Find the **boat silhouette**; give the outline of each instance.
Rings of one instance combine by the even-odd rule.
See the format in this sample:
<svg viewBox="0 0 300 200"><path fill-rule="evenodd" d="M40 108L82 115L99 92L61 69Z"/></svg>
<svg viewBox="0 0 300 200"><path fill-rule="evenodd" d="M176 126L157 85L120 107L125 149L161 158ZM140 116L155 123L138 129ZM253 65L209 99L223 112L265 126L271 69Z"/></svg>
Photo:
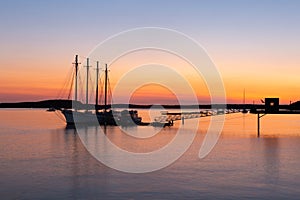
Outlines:
<svg viewBox="0 0 300 200"><path fill-rule="evenodd" d="M89 93L88 95L89 79L89 58L87 58L87 63L86 70L87 68L86 81L86 109L81 109L76 107L72 109L62 109L60 110L64 117L66 122L68 125L75 124L94 124L115 126L118 125L127 126L138 125L142 123L142 118L138 116L138 112L135 110L114 111L108 107L107 101L108 85L108 74L107 63L105 66L105 70L104 93L104 106L98 105L98 99L99 89L98 84L99 76L99 62L97 62L96 75L96 89L95 93L96 98L95 101L95 105L91 108L88 101ZM75 97L74 102L78 102L78 68L80 63L78 61L78 55L76 55L74 64L75 68L74 78L75 80ZM100 106L103 109L99 109Z"/></svg>

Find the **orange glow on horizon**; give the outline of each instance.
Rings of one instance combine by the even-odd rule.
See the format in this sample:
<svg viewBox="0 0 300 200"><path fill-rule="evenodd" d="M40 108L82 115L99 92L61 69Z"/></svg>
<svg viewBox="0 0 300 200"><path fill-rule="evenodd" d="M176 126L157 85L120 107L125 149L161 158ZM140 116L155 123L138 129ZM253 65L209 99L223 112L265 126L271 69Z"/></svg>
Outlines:
<svg viewBox="0 0 300 200"><path fill-rule="evenodd" d="M150 103L151 101L151 104L166 104L179 105L178 99L177 99L176 95L166 88L159 85L153 84L148 84L150 85L146 85L139 88L133 93L130 99L130 104L143 104L145 103L145 99L146 97Z"/></svg>
<svg viewBox="0 0 300 200"><path fill-rule="evenodd" d="M226 62L217 63L221 73L226 91L228 103L243 103L243 90L246 89L246 103L250 104L254 103L260 103L260 99L267 97L280 97L280 104L289 104L290 101L294 102L300 99L297 91L300 91L300 85L297 71L291 62L292 69L288 73L288 77L282 75L282 73L274 72L270 73L271 64L264 63L264 66L258 66L253 63L243 63L241 59L240 63ZM4 68L0 76L0 102L11 102L32 101L61 98L66 98L69 90L65 83L66 79L70 78L71 73L70 71L73 67L69 59L70 63L65 61L59 64L60 68L54 68L48 67L47 70L38 70L37 66L42 63L31 64L33 66L29 68L9 70ZM157 52L149 50L141 52L134 52L120 58L110 66L110 73L109 73L112 90L125 73L129 70L144 64L155 63L170 67L187 80L196 94L200 104L208 104L210 100L209 92L204 78L197 74L189 64L180 58L165 52ZM156 86L147 86L135 93L131 99L132 103L148 104L157 102L158 95L162 102L171 102L168 104L173 104L174 100L173 96L165 90L160 89ZM163 74L169 80L171 85L176 86L180 90L180 85L176 85L177 81L167 74ZM136 80L143 80L144 75L142 74L133 78L128 84L133 86ZM59 96L60 92L66 95ZM186 92L181 88L182 93ZM126 92L120 95L127 95ZM82 59L80 62L85 63ZM90 73L94 73L93 69Z"/></svg>

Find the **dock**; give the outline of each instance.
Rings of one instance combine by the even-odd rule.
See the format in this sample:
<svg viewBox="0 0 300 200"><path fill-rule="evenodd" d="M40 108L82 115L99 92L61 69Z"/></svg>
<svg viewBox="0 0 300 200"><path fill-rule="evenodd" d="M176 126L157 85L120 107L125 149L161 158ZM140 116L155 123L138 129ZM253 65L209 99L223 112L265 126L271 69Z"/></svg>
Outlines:
<svg viewBox="0 0 300 200"><path fill-rule="evenodd" d="M257 114L257 137L260 137L260 123L261 125L260 119L268 114L268 115L273 114L281 114L279 115L286 114L300 114L300 110L279 110L275 112L269 112L266 110L254 110L249 112L252 114Z"/></svg>
<svg viewBox="0 0 300 200"><path fill-rule="evenodd" d="M279 109L280 105L279 104L279 98L265 98L264 104L265 102L264 109L254 109L250 110L251 115L252 114L256 114L257 116L257 137L260 137L260 123L261 125L260 119L265 116L267 115L274 114L278 114L282 115L287 114L300 114L300 110L286 109Z"/></svg>
<svg viewBox="0 0 300 200"><path fill-rule="evenodd" d="M168 123L169 126L173 125L173 122L176 121L181 120L182 122L182 124L184 124L184 120L189 119L191 119L205 117L220 115L235 113L241 112L241 110L237 109L220 109L216 110L204 110L197 112L163 112L162 111L161 116L155 118L153 123Z"/></svg>

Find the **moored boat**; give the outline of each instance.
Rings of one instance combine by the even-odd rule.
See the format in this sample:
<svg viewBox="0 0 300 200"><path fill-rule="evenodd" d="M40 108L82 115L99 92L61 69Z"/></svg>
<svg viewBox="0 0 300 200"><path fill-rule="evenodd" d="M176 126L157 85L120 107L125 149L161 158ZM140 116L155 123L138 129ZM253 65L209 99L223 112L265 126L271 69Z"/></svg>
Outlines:
<svg viewBox="0 0 300 200"><path fill-rule="evenodd" d="M89 60L87 57L87 63L86 70L87 68L86 87L86 109L75 108L71 109L61 109L61 112L63 115L67 124L69 125L76 124L90 124L109 125L113 126L120 125L138 125L142 122L142 118L138 116L138 112L135 110L125 110L121 112L117 111L113 111L110 109L108 109L107 101L108 81L108 72L107 65L105 65L105 78L104 91L105 89L104 98L104 106L102 110L98 110L98 88L99 62L97 62L96 75L96 95L94 110L88 110L89 105L88 98L89 96L88 91L89 81L88 83L89 77L88 78L89 70ZM78 59L78 55L76 55L74 64L75 66L75 102L79 101L78 100L77 87L78 89L78 70L79 64Z"/></svg>

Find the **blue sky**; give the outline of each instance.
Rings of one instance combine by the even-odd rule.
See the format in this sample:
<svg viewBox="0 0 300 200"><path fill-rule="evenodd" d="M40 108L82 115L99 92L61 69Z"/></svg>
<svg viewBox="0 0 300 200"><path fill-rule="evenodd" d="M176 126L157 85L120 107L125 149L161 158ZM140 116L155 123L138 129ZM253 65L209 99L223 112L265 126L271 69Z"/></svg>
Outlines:
<svg viewBox="0 0 300 200"><path fill-rule="evenodd" d="M156 26L169 28L178 30L205 42L214 42L214 39L218 42L226 43L238 39L274 40L273 42L277 40L281 37L289 40L296 39L299 34L299 23L300 17L299 13L300 1L269 1L265 0L257 1L181 1L135 1L131 0L107 1L39 1L35 0L19 1L12 0L12 1L1 2L1 42L21 42L29 41L43 44L48 41L52 45L51 39L58 42L62 42L75 43L79 41L83 46L105 38L115 33L132 28L146 26ZM68 34L68 38L64 37Z"/></svg>

